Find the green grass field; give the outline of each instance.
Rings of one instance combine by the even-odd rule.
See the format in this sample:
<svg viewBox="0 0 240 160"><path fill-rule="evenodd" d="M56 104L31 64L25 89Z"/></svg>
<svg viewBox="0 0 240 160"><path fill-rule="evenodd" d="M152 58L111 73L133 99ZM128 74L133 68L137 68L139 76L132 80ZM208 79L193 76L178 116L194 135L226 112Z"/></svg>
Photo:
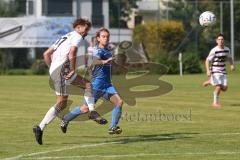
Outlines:
<svg viewBox="0 0 240 160"><path fill-rule="evenodd" d="M46 129L44 133L43 142L42 146L36 144L32 130L32 126L39 123L49 108L55 101L55 97L53 91L48 87L48 76L0 76L0 159L89 159L114 159L121 160L134 159L139 160L143 159L184 160L240 160L240 124L239 73L233 73L228 75L229 85L229 90L221 95L220 99L223 106L220 108L215 108L211 107L213 87L203 88L201 85L206 78L205 74L191 75L185 75L181 77L174 75L164 76L162 79L172 84L174 88L170 93L157 97L137 98L137 106L124 105L123 117L120 124L124 132L120 135L108 135L107 130L109 125L101 126L92 121L76 122L71 123L67 134L62 134L59 127L60 119L55 119ZM73 104L70 106L75 106L82 101L82 97L78 96L72 96ZM159 115L160 112L163 117L156 119L145 116L151 114ZM110 112L104 116L110 121L111 114ZM140 118L135 117L140 114Z"/></svg>

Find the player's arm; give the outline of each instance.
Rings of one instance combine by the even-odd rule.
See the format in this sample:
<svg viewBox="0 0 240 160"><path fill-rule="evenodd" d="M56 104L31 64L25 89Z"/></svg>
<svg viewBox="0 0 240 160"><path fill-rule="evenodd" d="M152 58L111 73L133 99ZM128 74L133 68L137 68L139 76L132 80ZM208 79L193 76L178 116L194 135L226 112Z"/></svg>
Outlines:
<svg viewBox="0 0 240 160"><path fill-rule="evenodd" d="M99 50L94 50L93 53L93 61L91 65L92 66L99 65L103 65L108 63L112 61L113 59L113 57L107 58L109 59L103 60L101 57L101 52L97 51Z"/></svg>
<svg viewBox="0 0 240 160"><path fill-rule="evenodd" d="M232 57L228 57L228 60L230 64L231 70L232 72L235 68Z"/></svg>
<svg viewBox="0 0 240 160"><path fill-rule="evenodd" d="M70 67L71 71L75 71L76 69L76 55L78 48L76 46L72 46L70 49L69 56L70 63Z"/></svg>
<svg viewBox="0 0 240 160"><path fill-rule="evenodd" d="M70 72L64 77L67 79L71 78L71 76L75 73L76 69L76 58L77 48L78 50L77 46L72 46L70 49L69 56L70 68Z"/></svg>
<svg viewBox="0 0 240 160"><path fill-rule="evenodd" d="M94 59L92 65L103 65L108 63L112 61L113 59L113 57L111 57L105 60L98 59Z"/></svg>
<svg viewBox="0 0 240 160"><path fill-rule="evenodd" d="M207 59L206 58L205 64L206 72L207 76L211 76L210 65L210 61Z"/></svg>
<svg viewBox="0 0 240 160"><path fill-rule="evenodd" d="M212 63L212 61L215 55L215 51L216 50L212 49L206 59L205 64L206 72L207 76L211 77L209 76L211 76L210 63Z"/></svg>
<svg viewBox="0 0 240 160"><path fill-rule="evenodd" d="M54 50L54 49L50 47L50 48L47 49L43 54L44 60L48 67L52 66L51 65L51 55L53 54Z"/></svg>

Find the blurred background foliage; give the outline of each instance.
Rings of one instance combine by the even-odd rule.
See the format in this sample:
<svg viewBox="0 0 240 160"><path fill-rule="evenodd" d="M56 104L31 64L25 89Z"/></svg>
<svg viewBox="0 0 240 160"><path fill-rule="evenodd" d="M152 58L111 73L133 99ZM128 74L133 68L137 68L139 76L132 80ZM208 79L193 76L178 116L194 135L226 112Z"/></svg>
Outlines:
<svg viewBox="0 0 240 160"><path fill-rule="evenodd" d="M138 5L141 0L109 0L109 23L110 27L121 28L128 28L127 22L134 11L135 13L135 27L131 30L133 30L132 38L134 42L143 43L146 51L150 58L150 61L154 62L163 63L169 67L169 73L178 73L178 54L183 53L184 71L186 73L202 73L202 65L211 48L215 46L215 36L222 31L225 36L225 44L230 47L230 0L161 0L161 6L156 10L154 18L148 21L142 21L145 13L138 12ZM41 62L43 51L47 48L36 48L36 59L31 59L28 53L30 49L24 48L18 48L14 49L6 48L0 48L0 74L17 73L30 74L46 74L47 72ZM14 17L23 16L25 13L25 6L26 0L9 0L9 2L4 1L0 1L0 17ZM235 60L239 60L240 56L239 52L240 48L240 1L234 0L234 7L235 45ZM211 27L202 27L199 25L198 18L200 14L207 10L211 11L217 16L217 21L215 25ZM220 14L222 13L223 21L220 21ZM23 73L24 69L29 70ZM155 2L159 2L160 0L156 0ZM39 67L40 71L36 71Z"/></svg>

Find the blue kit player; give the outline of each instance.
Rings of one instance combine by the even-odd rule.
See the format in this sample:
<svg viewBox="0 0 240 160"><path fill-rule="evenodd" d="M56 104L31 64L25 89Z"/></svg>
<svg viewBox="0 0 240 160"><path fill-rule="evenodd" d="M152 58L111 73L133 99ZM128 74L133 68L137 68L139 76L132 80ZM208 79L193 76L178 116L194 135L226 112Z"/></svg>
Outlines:
<svg viewBox="0 0 240 160"><path fill-rule="evenodd" d="M111 51L108 48L110 33L106 28L100 28L96 33L97 46L95 48L93 52L93 62L91 67L92 73L91 72L92 78L91 83L92 85L93 95L95 103L99 100L98 99L102 97L107 100L112 102L115 106L112 111L112 120L111 125L108 131L109 134L119 134L123 131L122 130L118 125L117 127L120 117L121 117L123 101L117 92L115 88L112 83L111 72L112 68L112 64L111 64L113 59ZM66 132L68 124L68 123L79 115L80 115L81 111L79 107L76 107L71 111L67 114L64 117L61 124L61 129ZM86 103L85 106L87 105Z"/></svg>

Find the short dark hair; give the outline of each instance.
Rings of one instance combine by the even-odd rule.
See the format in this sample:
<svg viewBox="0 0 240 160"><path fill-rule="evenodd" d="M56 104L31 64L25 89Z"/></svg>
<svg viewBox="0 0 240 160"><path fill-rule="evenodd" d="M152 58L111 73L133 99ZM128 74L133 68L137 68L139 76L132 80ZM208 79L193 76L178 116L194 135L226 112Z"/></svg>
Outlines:
<svg viewBox="0 0 240 160"><path fill-rule="evenodd" d="M221 33L219 33L216 38L217 40L218 37L222 37L225 38L223 34Z"/></svg>
<svg viewBox="0 0 240 160"><path fill-rule="evenodd" d="M73 22L72 26L73 24L73 28L77 27L79 25L86 25L90 28L91 28L91 24L92 25L90 21L88 19L82 18L78 18Z"/></svg>

